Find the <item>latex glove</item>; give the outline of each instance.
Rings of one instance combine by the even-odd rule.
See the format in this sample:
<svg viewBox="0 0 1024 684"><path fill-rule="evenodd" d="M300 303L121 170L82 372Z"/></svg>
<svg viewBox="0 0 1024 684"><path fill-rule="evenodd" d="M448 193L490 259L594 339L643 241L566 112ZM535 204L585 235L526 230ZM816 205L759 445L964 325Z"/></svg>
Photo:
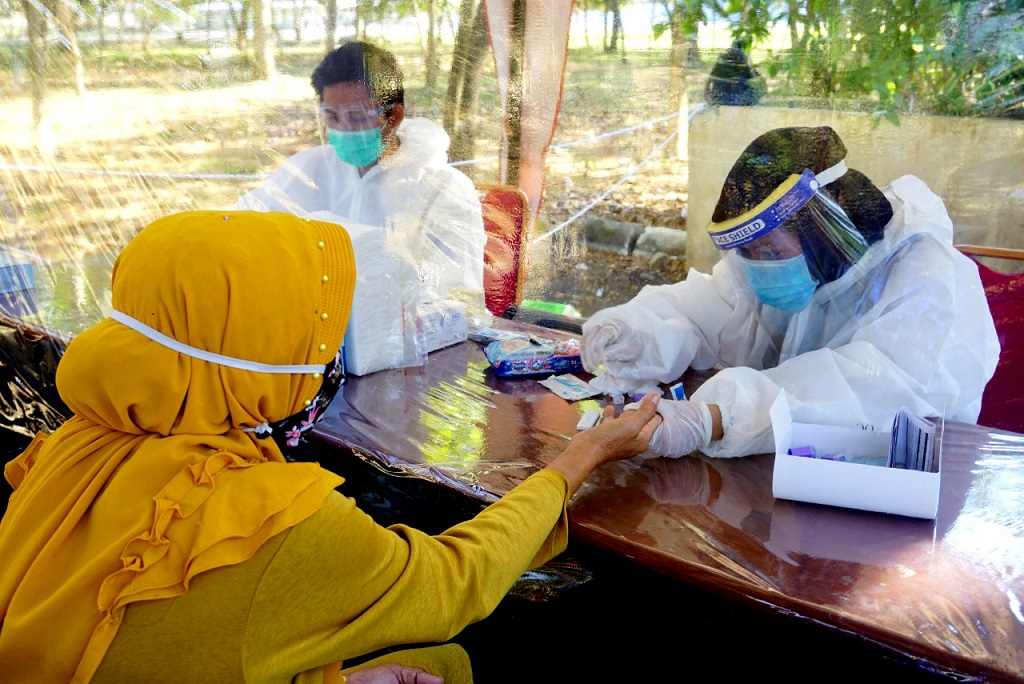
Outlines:
<svg viewBox="0 0 1024 684"><path fill-rule="evenodd" d="M634 396L638 394L646 394L659 391L659 384L655 381L639 382L629 379L620 379L611 375L606 368L602 368L589 383L596 390L611 397L612 404L622 404L627 395Z"/></svg>
<svg viewBox="0 0 1024 684"><path fill-rule="evenodd" d="M649 446L649 450L668 457L677 458L707 446L711 440L713 422L710 410L705 402L662 400L656 408L663 418L662 424L656 429Z"/></svg>
<svg viewBox="0 0 1024 684"><path fill-rule="evenodd" d="M581 360L586 371L596 374L601 366L606 366L613 375L627 364L634 362L642 356L647 345L647 341L643 335L631 327L609 316L600 317L601 311L583 325L583 334L581 342Z"/></svg>

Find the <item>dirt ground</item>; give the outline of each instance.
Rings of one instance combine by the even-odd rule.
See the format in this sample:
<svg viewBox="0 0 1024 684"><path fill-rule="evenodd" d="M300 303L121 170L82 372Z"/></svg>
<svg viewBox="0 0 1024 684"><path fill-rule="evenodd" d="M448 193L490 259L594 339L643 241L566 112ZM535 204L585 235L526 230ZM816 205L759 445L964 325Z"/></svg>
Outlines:
<svg viewBox="0 0 1024 684"><path fill-rule="evenodd" d="M582 233L581 219L554 236L533 246L525 298L572 304L586 317L598 310L628 301L645 286L673 283L684 279L688 268L685 258L661 258L653 260L647 257L627 256L588 247ZM686 230L686 219L681 215L685 205L685 175L679 173L680 163L668 152L661 158L652 160L643 170L592 210L593 214L617 221L647 226L656 226ZM546 193L542 214L543 221L537 232L542 234L547 226L559 225L584 207L603 190L596 183L570 192Z"/></svg>
<svg viewBox="0 0 1024 684"><path fill-rule="evenodd" d="M571 261L555 258L549 249L534 249L524 297L573 305L584 316L589 316L601 309L628 301L646 285L658 285L678 282L684 278L687 270L685 259L666 260L653 265L650 259L643 257L624 256L604 251L582 247Z"/></svg>

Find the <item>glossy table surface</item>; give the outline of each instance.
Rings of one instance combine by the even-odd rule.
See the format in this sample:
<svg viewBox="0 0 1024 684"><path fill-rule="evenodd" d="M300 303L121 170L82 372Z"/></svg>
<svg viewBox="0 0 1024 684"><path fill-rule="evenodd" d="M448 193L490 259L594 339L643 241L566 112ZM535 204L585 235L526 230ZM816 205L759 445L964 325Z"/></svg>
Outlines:
<svg viewBox="0 0 1024 684"><path fill-rule="evenodd" d="M986 681L1024 681L1024 436L948 421L941 436L942 462L940 501L937 520L924 520L774 499L771 486L774 455L767 454L739 459L712 459L699 455L676 460L659 458L612 463L597 470L570 502L573 539L614 552L684 582L875 641L937 672ZM313 433L316 441L349 448L368 460L440 483L481 501L493 501L555 457L575 432L578 419L598 401L567 402L529 378L495 378L478 343L469 342L432 353L424 366L350 377ZM690 391L703 379L696 376L684 378Z"/></svg>

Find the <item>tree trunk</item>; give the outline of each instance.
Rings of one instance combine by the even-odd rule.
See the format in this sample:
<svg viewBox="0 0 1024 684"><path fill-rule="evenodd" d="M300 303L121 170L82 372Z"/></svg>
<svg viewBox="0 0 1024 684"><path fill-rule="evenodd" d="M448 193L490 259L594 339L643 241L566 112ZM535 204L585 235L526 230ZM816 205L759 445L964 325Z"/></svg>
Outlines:
<svg viewBox="0 0 1024 684"><path fill-rule="evenodd" d="M444 125L452 139L449 156L453 162L474 158L475 136L475 116L481 63L488 45L486 21L482 0L463 0L460 10L460 18L445 104Z"/></svg>
<svg viewBox="0 0 1024 684"><path fill-rule="evenodd" d="M439 62L437 52L437 25L438 21L437 12L437 0L428 0L427 6L428 20L425 85L428 89L432 91L436 84L439 71Z"/></svg>
<svg viewBox="0 0 1024 684"><path fill-rule="evenodd" d="M354 7L353 16L354 14L353 23L354 36L358 40L362 40L364 37L363 32L361 28L361 24L365 25L365 22L362 22L362 9L358 1L356 2Z"/></svg>
<svg viewBox="0 0 1024 684"><path fill-rule="evenodd" d="M788 25L790 36L790 44L793 49L797 49L801 44L801 40L798 27L800 23L798 0L787 0L788 21Z"/></svg>
<svg viewBox="0 0 1024 684"><path fill-rule="evenodd" d="M148 18L143 22L142 29L142 34L141 47L144 53L149 53L153 47L152 38L152 31L154 27L153 23Z"/></svg>
<svg viewBox="0 0 1024 684"><path fill-rule="evenodd" d="M622 23L620 0L612 0L612 23L611 52L614 52L617 46L621 47L623 58L625 57L625 48L624 31Z"/></svg>
<svg viewBox="0 0 1024 684"><path fill-rule="evenodd" d="M581 4L583 20L583 25L585 45L588 49L590 46L588 27L588 23L589 0L582 0Z"/></svg>
<svg viewBox="0 0 1024 684"><path fill-rule="evenodd" d="M105 19L106 7L104 2L97 9L96 19L100 52L101 54L104 52L106 39L105 32Z"/></svg>
<svg viewBox="0 0 1024 684"><path fill-rule="evenodd" d="M508 100L506 107L508 138L508 146L504 178L500 180L505 184L519 185L519 165L521 153L521 143L524 65L525 51L525 0L513 0L512 27L510 34L510 60L508 92Z"/></svg>
<svg viewBox="0 0 1024 684"><path fill-rule="evenodd" d="M669 84L669 102L677 107L679 114L677 125L676 155L678 159L688 160L688 143L689 109L686 74L686 61L689 51L696 42L690 39L683 18L684 7L678 2L674 12L670 17L670 34L671 38Z"/></svg>
<svg viewBox="0 0 1024 684"><path fill-rule="evenodd" d="M68 3L63 0L51 0L49 7L54 17L56 27L66 40L65 46L69 57L68 61L73 72L76 92L80 97L86 93L83 62L77 38L77 33L75 17L71 11Z"/></svg>
<svg viewBox="0 0 1024 684"><path fill-rule="evenodd" d="M608 31L607 25L610 18L611 24L611 33L606 42L604 50L607 53L614 53L618 47L620 39L624 42L624 38L621 37L622 27L620 5L620 0L606 0L605 7L605 33L607 37Z"/></svg>
<svg viewBox="0 0 1024 684"><path fill-rule="evenodd" d="M466 71L468 67L470 47L474 24L474 10L482 0L461 0L459 15L459 27L456 33L447 91L444 104L443 123L444 128L453 136L458 119L459 105L461 100Z"/></svg>
<svg viewBox="0 0 1024 684"><path fill-rule="evenodd" d="M31 84L32 118L36 147L41 150L49 145L42 139L45 135L42 124L45 112L45 103L47 91L46 74L47 65L45 40L47 27L46 17L42 14L38 6L29 0L21 0L26 17L28 36L28 66Z"/></svg>
<svg viewBox="0 0 1024 684"><path fill-rule="evenodd" d="M335 39L337 31L337 0L327 0L325 7L325 39L324 41L325 53L332 51L335 46Z"/></svg>
<svg viewBox="0 0 1024 684"><path fill-rule="evenodd" d="M248 33L250 10L251 8L249 2L242 2L239 13L235 13L229 6L228 13L234 26L236 33L236 49L243 55L247 54L249 42Z"/></svg>
<svg viewBox="0 0 1024 684"><path fill-rule="evenodd" d="M454 141L452 159L464 160L475 158L476 117L478 98L478 89L482 62L489 46L485 14L481 5L476 15L469 50L467 68L464 77L461 100L459 104L459 117L460 125L456 130Z"/></svg>
<svg viewBox="0 0 1024 684"><path fill-rule="evenodd" d="M675 10L670 16L669 28L671 40L670 55L669 88L669 101L673 103L679 103L686 85L686 57L688 50L688 39L685 33L681 15L682 11L677 3Z"/></svg>
<svg viewBox="0 0 1024 684"><path fill-rule="evenodd" d="M273 37L272 8L270 0L253 0L254 48L253 71L255 80L273 80L276 75L275 54L275 45Z"/></svg>
<svg viewBox="0 0 1024 684"><path fill-rule="evenodd" d="M605 0L604 5L603 24L602 47L605 53L609 52L608 34L609 14L609 0Z"/></svg>
<svg viewBox="0 0 1024 684"><path fill-rule="evenodd" d="M302 24L304 19L305 7L300 3L295 6L293 13L295 44L301 44L302 40Z"/></svg>
<svg viewBox="0 0 1024 684"><path fill-rule="evenodd" d="M125 17L127 10L126 3L122 2L117 5L118 25L117 24L116 42L118 48L123 47L125 23Z"/></svg>
<svg viewBox="0 0 1024 684"><path fill-rule="evenodd" d="M418 0L411 0L412 4L412 13L415 20L417 37L417 41L421 52L425 55L427 47L424 38L424 33L422 24L420 18L420 10Z"/></svg>
<svg viewBox="0 0 1024 684"><path fill-rule="evenodd" d="M698 43L698 32L696 28L685 34L685 40L686 46L685 50L686 56L686 64L695 66L699 66L702 60Z"/></svg>

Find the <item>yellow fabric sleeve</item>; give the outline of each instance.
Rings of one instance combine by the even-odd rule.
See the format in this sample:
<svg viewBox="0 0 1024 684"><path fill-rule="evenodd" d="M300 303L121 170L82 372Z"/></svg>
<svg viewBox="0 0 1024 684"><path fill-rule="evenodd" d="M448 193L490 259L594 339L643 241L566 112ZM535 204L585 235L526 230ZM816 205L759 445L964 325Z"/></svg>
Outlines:
<svg viewBox="0 0 1024 684"><path fill-rule="evenodd" d="M333 493L321 511L292 530L264 573L252 603L243 659L247 681L274 681L292 678L296 672L321 669L324 663L343 661L393 645L443 642L493 611L516 579L527 569L544 563L565 549L568 536L567 512L568 484L560 473L546 469L536 473L472 519L433 537L403 525L381 528L350 499Z"/></svg>

